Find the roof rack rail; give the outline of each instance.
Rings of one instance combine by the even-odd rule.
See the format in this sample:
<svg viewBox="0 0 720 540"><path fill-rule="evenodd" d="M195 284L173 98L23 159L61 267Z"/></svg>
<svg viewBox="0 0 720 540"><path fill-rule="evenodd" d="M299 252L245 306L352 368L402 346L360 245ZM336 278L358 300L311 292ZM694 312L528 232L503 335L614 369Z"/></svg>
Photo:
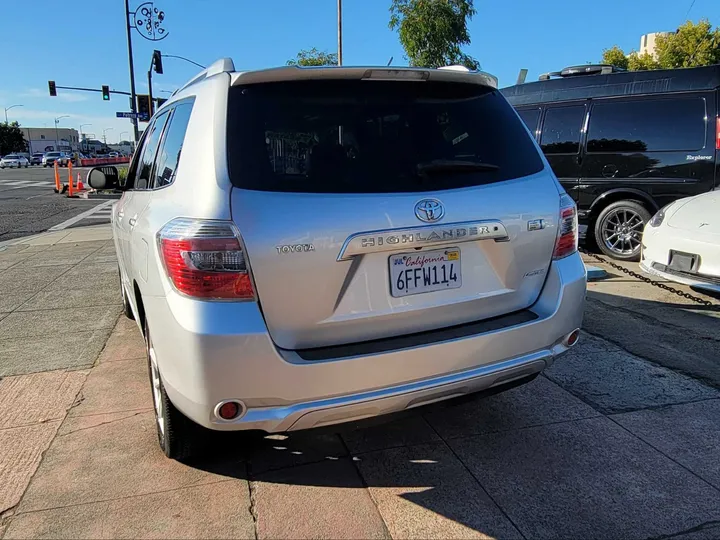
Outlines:
<svg viewBox="0 0 720 540"><path fill-rule="evenodd" d="M225 57L217 60L210 65L177 90L174 92L178 92L206 78L225 72L230 73L235 71L234 63L232 59L228 57Z"/></svg>
<svg viewBox="0 0 720 540"><path fill-rule="evenodd" d="M602 74L602 75L619 72L623 72L627 70L608 64L589 64L587 65L573 66L567 67L560 71L554 72L550 72L540 75L539 79L540 81L549 80L553 77L569 77L587 75Z"/></svg>

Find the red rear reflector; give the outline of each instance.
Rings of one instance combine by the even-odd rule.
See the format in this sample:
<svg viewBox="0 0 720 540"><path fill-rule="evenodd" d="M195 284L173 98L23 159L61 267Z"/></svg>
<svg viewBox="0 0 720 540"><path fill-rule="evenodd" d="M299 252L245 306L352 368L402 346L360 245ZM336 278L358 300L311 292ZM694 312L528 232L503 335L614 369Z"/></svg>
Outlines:
<svg viewBox="0 0 720 540"><path fill-rule="evenodd" d="M716 150L720 150L720 118L719 116L716 120Z"/></svg>
<svg viewBox="0 0 720 540"><path fill-rule="evenodd" d="M574 201L566 194L561 196L560 203L560 209L558 227L558 232L553 257L555 259L563 258L576 252L578 245L578 225L577 210Z"/></svg>
<svg viewBox="0 0 720 540"><path fill-rule="evenodd" d="M238 404L234 402L226 402L219 408L218 413L220 417L226 420L230 420L235 418L238 414L240 410Z"/></svg>
<svg viewBox="0 0 720 540"><path fill-rule="evenodd" d="M247 266L243 249L231 223L197 220L179 219L172 221L161 230L158 236L159 247L167 274L175 288L180 292L192 297L212 299L254 299L255 295Z"/></svg>

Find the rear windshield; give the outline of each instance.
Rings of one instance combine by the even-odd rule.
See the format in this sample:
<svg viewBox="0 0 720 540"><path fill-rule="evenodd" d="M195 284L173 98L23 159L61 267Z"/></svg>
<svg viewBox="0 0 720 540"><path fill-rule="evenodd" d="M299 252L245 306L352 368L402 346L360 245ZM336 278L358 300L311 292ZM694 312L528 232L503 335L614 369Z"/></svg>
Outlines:
<svg viewBox="0 0 720 540"><path fill-rule="evenodd" d="M298 81L232 87L229 95L227 150L231 178L234 185L248 189L272 191L343 193L412 192L451 189L496 182L526 176L543 170L543 162L520 120L498 91L479 85L429 82L331 81Z"/></svg>

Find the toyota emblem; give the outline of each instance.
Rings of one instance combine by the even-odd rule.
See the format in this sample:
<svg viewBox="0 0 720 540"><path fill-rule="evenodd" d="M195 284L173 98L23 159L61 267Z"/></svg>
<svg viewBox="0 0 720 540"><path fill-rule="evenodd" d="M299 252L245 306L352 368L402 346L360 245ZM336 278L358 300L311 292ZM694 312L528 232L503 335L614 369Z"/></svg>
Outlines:
<svg viewBox="0 0 720 540"><path fill-rule="evenodd" d="M417 218L421 221L431 223L436 222L443 218L445 212L443 204L438 199L424 199L416 203L414 212Z"/></svg>

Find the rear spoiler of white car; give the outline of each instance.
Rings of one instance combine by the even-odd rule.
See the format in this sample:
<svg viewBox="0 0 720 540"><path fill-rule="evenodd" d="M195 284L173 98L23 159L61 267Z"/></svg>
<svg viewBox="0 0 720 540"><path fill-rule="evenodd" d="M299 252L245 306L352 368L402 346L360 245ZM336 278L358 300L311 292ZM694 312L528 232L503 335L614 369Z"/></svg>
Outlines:
<svg viewBox="0 0 720 540"><path fill-rule="evenodd" d="M497 78L487 73L476 71L471 71L462 66L449 66L438 69L432 69L405 67L339 67L335 66L315 67L287 66L283 67L254 71L231 73L231 86L272 82L308 80L387 80L462 82L497 88L498 84Z"/></svg>
<svg viewBox="0 0 720 540"><path fill-rule="evenodd" d="M407 67L342 67L334 66L312 67L290 66L243 72L236 72L232 58L221 58L202 71L173 93L174 95L186 88L206 78L223 73L231 74L231 86L271 82L309 80L389 80L461 82L482 85L494 88L498 88L498 81L495 76L479 71L472 71L463 66L456 65L442 67L438 69Z"/></svg>

